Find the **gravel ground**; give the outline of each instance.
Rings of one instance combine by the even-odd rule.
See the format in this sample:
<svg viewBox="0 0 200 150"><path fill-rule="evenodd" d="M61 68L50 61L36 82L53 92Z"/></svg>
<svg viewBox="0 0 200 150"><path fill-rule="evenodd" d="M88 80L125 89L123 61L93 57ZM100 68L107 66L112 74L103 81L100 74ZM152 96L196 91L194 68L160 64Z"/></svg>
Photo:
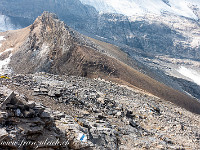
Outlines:
<svg viewBox="0 0 200 150"><path fill-rule="evenodd" d="M200 149L200 116L192 113L171 103L135 89L120 85L100 79L93 79L71 76L59 76L43 73L39 73L32 75L14 75L8 79L1 79L1 84L5 85L13 90L24 94L30 100L43 103L46 106L52 109L52 111L59 111L73 117L78 124L77 130L82 129L87 136L89 141L94 144L96 149L167 149ZM58 122L58 126L62 127L62 124ZM56 94L57 89L60 93ZM100 138L102 140L96 140Z"/></svg>

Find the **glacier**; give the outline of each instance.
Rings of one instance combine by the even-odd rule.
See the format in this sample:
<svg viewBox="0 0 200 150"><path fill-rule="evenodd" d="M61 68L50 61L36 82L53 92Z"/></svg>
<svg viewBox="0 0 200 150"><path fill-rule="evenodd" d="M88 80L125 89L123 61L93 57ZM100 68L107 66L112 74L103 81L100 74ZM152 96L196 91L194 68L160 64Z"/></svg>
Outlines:
<svg viewBox="0 0 200 150"><path fill-rule="evenodd" d="M122 14L127 16L140 15L144 15L147 13L151 13L160 15L165 12L167 12L172 13L172 14L186 17L194 19L199 19L193 11L191 7L194 6L200 7L200 1L198 0L79 0L84 4L89 5L95 7L98 12L103 13L115 13Z"/></svg>

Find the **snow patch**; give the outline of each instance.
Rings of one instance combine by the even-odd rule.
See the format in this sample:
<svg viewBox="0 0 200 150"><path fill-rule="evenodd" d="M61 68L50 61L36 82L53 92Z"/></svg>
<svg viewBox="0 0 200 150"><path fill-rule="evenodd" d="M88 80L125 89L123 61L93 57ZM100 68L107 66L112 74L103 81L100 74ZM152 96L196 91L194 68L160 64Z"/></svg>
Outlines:
<svg viewBox="0 0 200 150"><path fill-rule="evenodd" d="M200 85L200 75L197 71L190 69L187 68L183 66L181 66L177 71L184 76L190 79L195 83L199 85Z"/></svg>
<svg viewBox="0 0 200 150"><path fill-rule="evenodd" d="M107 38L97 35L96 36L102 39L107 39Z"/></svg>
<svg viewBox="0 0 200 150"><path fill-rule="evenodd" d="M12 73L12 71L10 67L8 66L10 62L12 55L12 53L11 53L8 58L4 59L5 60L0 60L0 74L8 74ZM10 48L6 50L5 51L0 53L1 56L4 52L5 52L14 50L12 49L14 48Z"/></svg>
<svg viewBox="0 0 200 150"><path fill-rule="evenodd" d="M39 51L39 55L42 59L42 57L47 56L47 55L49 51L49 46L48 45L44 43L41 48L40 53Z"/></svg>
<svg viewBox="0 0 200 150"><path fill-rule="evenodd" d="M1 42L1 41L5 40L4 36L0 36L0 49L2 45Z"/></svg>
<svg viewBox="0 0 200 150"><path fill-rule="evenodd" d="M0 36L0 41L5 40L4 36Z"/></svg>
<svg viewBox="0 0 200 150"><path fill-rule="evenodd" d="M0 56L1 55L6 52L14 50L12 49L14 48L10 48L8 49L4 50L6 51L0 52Z"/></svg>
<svg viewBox="0 0 200 150"><path fill-rule="evenodd" d="M200 46L200 37L193 37L191 44L192 47L195 48Z"/></svg>

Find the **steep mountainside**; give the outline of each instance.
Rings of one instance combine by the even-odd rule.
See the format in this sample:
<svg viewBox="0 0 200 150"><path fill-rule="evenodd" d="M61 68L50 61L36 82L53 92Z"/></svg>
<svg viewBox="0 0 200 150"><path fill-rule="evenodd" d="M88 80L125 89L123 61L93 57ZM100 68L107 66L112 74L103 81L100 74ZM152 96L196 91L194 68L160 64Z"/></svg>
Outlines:
<svg viewBox="0 0 200 150"><path fill-rule="evenodd" d="M25 27L32 22L45 10L56 13L67 24L74 29L90 37L117 45L132 58L135 62L140 64L139 68L132 65L131 66L143 73L173 88L182 92L186 90L180 86L179 81L174 81L172 76L197 83L194 80L184 75L180 74L178 70L184 67L194 70L197 74L198 78L200 78L199 61L200 55L199 40L200 34L199 19L199 0L193 0L178 1L172 0L151 0L147 1L129 0L117 1L109 0L96 0L92 1L88 0L62 0L58 1L54 0L49 0L45 1L39 0L32 0L28 1L24 0L13 1L9 0L0 0L0 13L6 16L7 19L2 19L2 25L0 22L0 30L14 29L16 28ZM194 93L190 90L190 94L196 97ZM189 84L191 88L195 88L193 84Z"/></svg>
<svg viewBox="0 0 200 150"><path fill-rule="evenodd" d="M55 74L76 75L94 78L98 78L98 77L136 87L161 98L170 101L195 113L200 113L200 103L190 97L167 86L137 71L127 64L128 56L118 49L111 45L103 47L101 42L96 41L83 36L75 31L74 31L64 24L64 22L59 21L55 15L45 12L42 16L38 17L32 25L23 29L15 31L9 31L1 34L3 38L2 46L0 48L2 65L4 64L1 68L1 72L28 73L33 73L42 71ZM135 65L136 68L140 66Z"/></svg>
<svg viewBox="0 0 200 150"><path fill-rule="evenodd" d="M93 6L99 11L105 13L115 13L122 14L128 16L132 16L138 14L142 14L151 13L160 15L163 13L168 12L177 15L195 19L198 19L198 15L195 10L194 12L194 7L198 7L200 6L200 2L197 0L147 0L149 1L141 0L122 0L124 1L116 0L80 0L82 3L87 4Z"/></svg>

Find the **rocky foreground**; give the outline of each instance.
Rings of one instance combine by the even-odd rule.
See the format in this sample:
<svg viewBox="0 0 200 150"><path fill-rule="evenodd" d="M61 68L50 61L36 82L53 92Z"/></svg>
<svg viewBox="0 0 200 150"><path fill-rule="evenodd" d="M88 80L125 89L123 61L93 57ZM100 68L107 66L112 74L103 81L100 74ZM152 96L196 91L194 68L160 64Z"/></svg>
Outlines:
<svg viewBox="0 0 200 150"><path fill-rule="evenodd" d="M0 113L1 111L0 120L1 124L0 129L0 149L57 149L83 149L105 150L123 149L125 150L136 149L200 149L200 116L192 113L175 105L144 92L99 79L90 79L72 76L60 76L43 73L28 75L23 75L1 76L0 81Z"/></svg>

